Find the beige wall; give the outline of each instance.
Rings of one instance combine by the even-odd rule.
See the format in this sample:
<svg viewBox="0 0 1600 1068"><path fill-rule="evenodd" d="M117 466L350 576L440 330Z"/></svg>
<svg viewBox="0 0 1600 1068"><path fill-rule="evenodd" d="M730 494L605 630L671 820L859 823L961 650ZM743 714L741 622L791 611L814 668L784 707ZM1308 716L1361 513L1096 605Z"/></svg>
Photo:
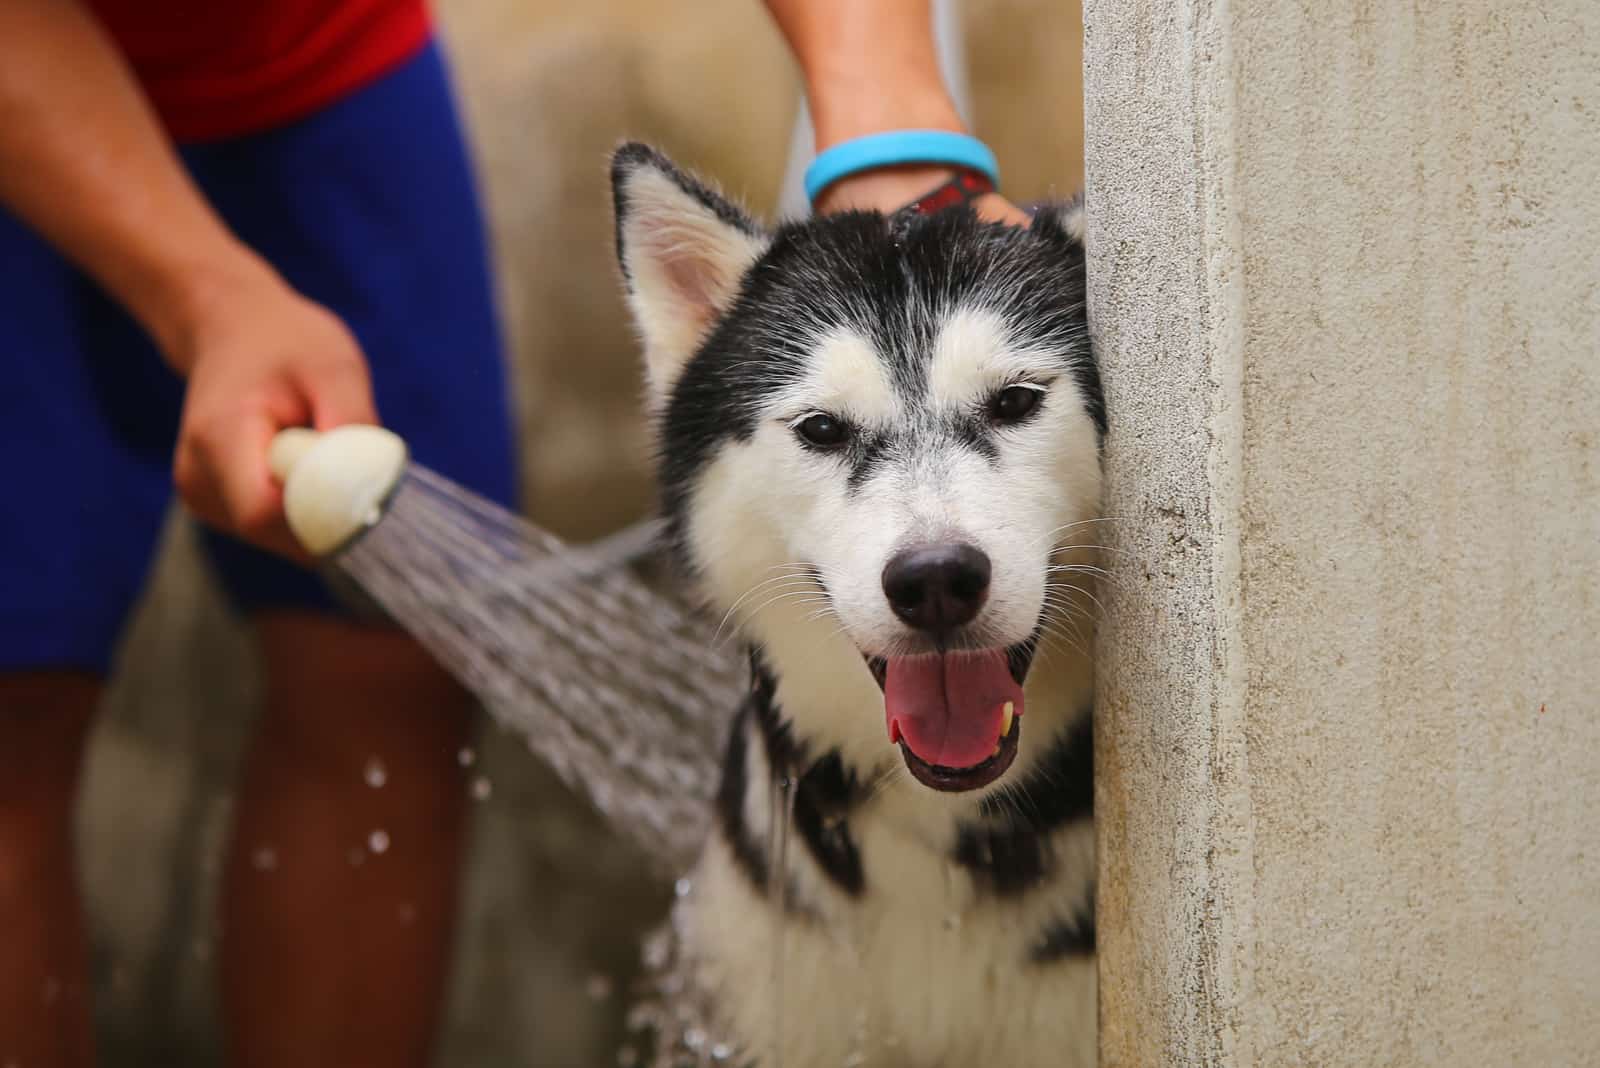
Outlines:
<svg viewBox="0 0 1600 1068"><path fill-rule="evenodd" d="M1092 317L1103 348L1114 427L1106 457L1119 555L1104 644L1100 736L1102 1039L1106 1065L1592 1065L1600 1048L1600 233L1600 7L1587 0L1505 5L1319 5L1091 0L1086 15Z"/></svg>

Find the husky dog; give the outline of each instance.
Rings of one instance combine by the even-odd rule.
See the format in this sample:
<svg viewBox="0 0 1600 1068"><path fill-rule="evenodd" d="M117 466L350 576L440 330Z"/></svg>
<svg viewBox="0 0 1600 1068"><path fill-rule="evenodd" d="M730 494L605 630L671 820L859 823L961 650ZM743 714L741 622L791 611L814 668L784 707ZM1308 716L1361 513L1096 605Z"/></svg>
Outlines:
<svg viewBox="0 0 1600 1068"><path fill-rule="evenodd" d="M644 348L650 404L657 420L663 504L677 553L706 599L750 645L751 693L733 721L717 803L718 820L680 909L694 974L745 1057L782 1065L1069 1066L1095 1062L1095 1007L1089 626L1105 413L1086 328L1079 212L1047 209L1026 229L981 222L968 208L923 217L855 212L766 228L648 147L629 143L612 160L619 258Z"/></svg>

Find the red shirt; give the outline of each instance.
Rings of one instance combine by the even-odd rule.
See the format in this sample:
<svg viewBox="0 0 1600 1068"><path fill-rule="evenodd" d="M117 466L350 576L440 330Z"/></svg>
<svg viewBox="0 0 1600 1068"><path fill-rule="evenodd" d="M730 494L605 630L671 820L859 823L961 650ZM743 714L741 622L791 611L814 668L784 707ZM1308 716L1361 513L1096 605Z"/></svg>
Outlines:
<svg viewBox="0 0 1600 1068"><path fill-rule="evenodd" d="M178 140L210 140L256 132L300 118L357 90L417 53L432 33L425 0L87 0L127 60L171 135Z"/></svg>

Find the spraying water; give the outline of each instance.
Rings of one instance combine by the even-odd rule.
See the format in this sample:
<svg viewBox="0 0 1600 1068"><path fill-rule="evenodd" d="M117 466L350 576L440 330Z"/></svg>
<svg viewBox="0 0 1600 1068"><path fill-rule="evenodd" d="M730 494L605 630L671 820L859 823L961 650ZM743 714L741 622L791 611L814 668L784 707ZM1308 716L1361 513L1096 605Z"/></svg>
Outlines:
<svg viewBox="0 0 1600 1068"><path fill-rule="evenodd" d="M713 647L711 627L618 562L640 550L640 536L587 551L566 550L559 540L446 479L412 464L379 523L337 557L335 564L480 698L492 716L526 736L530 748L613 823L674 875L693 861L706 830L726 725L742 691L742 666L730 652Z"/></svg>
<svg viewBox="0 0 1600 1068"><path fill-rule="evenodd" d="M323 435L286 430L273 445L272 467L285 483L285 510L298 537L322 559L334 578L415 636L503 725L525 736L529 748L676 881L679 899L691 893L690 869L708 832L727 730L747 685L747 666L667 584L648 582L633 565L648 561L658 545L659 527L646 523L593 546L574 548L496 504L408 460L402 442L376 427L347 427ZM630 1018L650 1055L629 1048L623 1057L659 1067L740 1064L740 1053L715 1035L712 1010L696 987L679 909L644 946L645 986ZM787 778L774 787L775 871L783 871L795 790ZM781 1007L782 941L775 946L773 986ZM379 764L365 769L367 785L382 789L387 772ZM475 754L463 749L457 761L469 768ZM773 905L781 917L783 878Z"/></svg>
<svg viewBox="0 0 1600 1068"><path fill-rule="evenodd" d="M629 564L651 556L659 530L648 523L595 546L576 549L490 501L414 463L406 463L403 443L375 427L347 427L322 435L287 430L274 445L273 466L286 478L285 505L292 527L327 564L421 642L504 725L524 735L531 750L672 876L691 865L707 830L726 729L744 688L745 668L732 649L715 645L712 627L666 587L648 583Z"/></svg>

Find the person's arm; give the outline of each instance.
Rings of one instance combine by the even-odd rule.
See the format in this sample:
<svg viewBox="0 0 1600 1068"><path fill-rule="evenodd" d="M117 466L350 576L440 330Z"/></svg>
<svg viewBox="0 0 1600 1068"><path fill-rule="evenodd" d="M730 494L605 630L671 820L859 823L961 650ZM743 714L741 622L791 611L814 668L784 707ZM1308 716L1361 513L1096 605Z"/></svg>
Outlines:
<svg viewBox="0 0 1600 1068"><path fill-rule="evenodd" d="M98 24L75 0L0 0L0 201L103 285L150 332L170 366L189 379L174 473L182 498L203 519L272 548L299 555L282 519L280 494L266 466L267 447L273 432L287 425L376 421L365 363L353 338L335 315L296 294L267 264L230 234L186 175L128 68Z"/></svg>
<svg viewBox="0 0 1600 1068"><path fill-rule="evenodd" d="M806 87L818 151L853 138L882 131L917 128L967 132L941 78L929 0L766 0L767 5L798 61ZM951 169L937 166L902 166L876 170L844 178L825 190L815 206L821 212L857 207L892 211L923 195L950 177ZM990 194L976 203L981 215L1001 221L1026 223L1028 217L1002 197Z"/></svg>

